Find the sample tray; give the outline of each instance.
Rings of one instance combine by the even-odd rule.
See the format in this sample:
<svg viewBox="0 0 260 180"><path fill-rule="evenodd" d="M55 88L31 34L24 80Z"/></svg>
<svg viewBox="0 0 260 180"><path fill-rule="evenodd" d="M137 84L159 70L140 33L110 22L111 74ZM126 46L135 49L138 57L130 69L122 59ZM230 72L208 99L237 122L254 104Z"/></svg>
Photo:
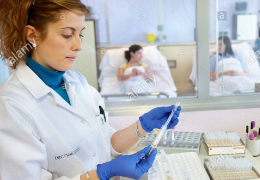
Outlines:
<svg viewBox="0 0 260 180"><path fill-rule="evenodd" d="M205 138L205 136L203 132L202 139L202 140L205 146L208 156L215 155L230 155L241 154L245 154L245 150L246 148L244 143L240 138L240 144L242 145L223 146L225 145L221 146L209 146L206 141Z"/></svg>
<svg viewBox="0 0 260 180"><path fill-rule="evenodd" d="M201 142L202 133L196 132L184 132L174 131L174 135L175 139L174 140L174 144L172 144L171 137L171 130L168 130L167 133L167 140L165 145L163 142L163 137L160 141L157 147L159 153L160 149L164 149L166 153L170 154L171 153L191 152L195 152L198 154L199 154ZM156 135L154 131L150 132L152 133L149 133L142 139L140 141L137 145L137 150L141 150L145 147L151 145L153 141L156 137Z"/></svg>
<svg viewBox="0 0 260 180"><path fill-rule="evenodd" d="M260 175L259 174L255 169L253 166L252 170L244 171L228 171L228 172L225 170L217 170L213 168L210 164L208 159L205 159L204 165L207 172L212 180L248 180L258 180L260 179ZM240 157L244 158L246 156L232 156L235 158L240 158ZM217 166L217 161L216 164Z"/></svg>
<svg viewBox="0 0 260 180"><path fill-rule="evenodd" d="M210 179L200 160L198 155L194 152L189 152L187 153L186 153L167 154L167 161L163 161L162 155L157 155L153 164L153 165L148 172L148 180L210 180Z"/></svg>

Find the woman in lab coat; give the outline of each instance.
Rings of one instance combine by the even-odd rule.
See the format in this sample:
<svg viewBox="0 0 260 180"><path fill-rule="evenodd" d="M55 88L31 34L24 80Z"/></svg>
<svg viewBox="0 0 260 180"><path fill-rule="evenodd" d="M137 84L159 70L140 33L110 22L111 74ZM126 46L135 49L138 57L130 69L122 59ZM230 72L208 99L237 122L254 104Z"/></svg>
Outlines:
<svg viewBox="0 0 260 180"><path fill-rule="evenodd" d="M52 180L80 180L109 179L114 176L121 176L138 179L151 167L156 155L157 151L153 151L150 156L146 156L149 151L148 147L132 155L122 155L122 153L131 147L148 132L150 132L155 128L160 128L165 122L173 106L156 108L140 117L136 123L125 129L117 131L109 126L108 119L103 100L97 91L87 83L86 79L78 72L70 71L78 53L81 49L82 32L84 28L85 14L89 13L88 9L78 0L9 0L0 2L0 34L1 44L0 49L3 59L8 60L10 66L17 71L4 83L0 87L0 180L7 180ZM176 127L181 108L178 108L170 123L168 128ZM111 161L111 156L117 157Z"/></svg>

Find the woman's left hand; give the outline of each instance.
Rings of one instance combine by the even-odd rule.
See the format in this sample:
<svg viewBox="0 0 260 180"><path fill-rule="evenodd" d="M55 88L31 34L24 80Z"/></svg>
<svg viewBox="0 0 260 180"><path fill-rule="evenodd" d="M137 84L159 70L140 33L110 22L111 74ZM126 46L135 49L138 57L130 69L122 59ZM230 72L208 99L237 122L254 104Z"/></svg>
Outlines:
<svg viewBox="0 0 260 180"><path fill-rule="evenodd" d="M142 127L146 132L151 132L154 128L159 129L164 125L168 118L172 110L175 106L173 104L172 106L166 107L158 107L144 114L143 116L139 117ZM178 118L180 114L181 109L180 105L175 112L169 124L168 123L167 129L170 129L174 127L178 124L179 120Z"/></svg>

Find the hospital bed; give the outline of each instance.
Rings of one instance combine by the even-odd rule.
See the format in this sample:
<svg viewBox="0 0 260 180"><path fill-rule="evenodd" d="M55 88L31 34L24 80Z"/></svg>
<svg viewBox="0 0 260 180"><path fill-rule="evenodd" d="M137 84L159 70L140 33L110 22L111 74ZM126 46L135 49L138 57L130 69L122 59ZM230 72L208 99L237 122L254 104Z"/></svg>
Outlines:
<svg viewBox="0 0 260 180"><path fill-rule="evenodd" d="M175 97L177 96L176 92L177 90L170 72L170 70L166 59L159 51L156 46L148 46L143 48L143 57L142 62L146 63L150 68L152 73L156 79L156 85L149 88L149 92L145 93L141 93L135 98L148 98L146 97L152 98L165 97L163 98ZM120 65L126 62L124 55L124 52L129 48L120 48L118 49L112 49L107 51L102 60L99 66L99 70L101 71L98 81L101 90L100 93L105 99L126 99L126 96L129 97L129 93L125 93L121 90L117 76L118 74L118 69Z"/></svg>
<svg viewBox="0 0 260 180"><path fill-rule="evenodd" d="M248 66L248 71L249 75L248 77L236 76L224 76L219 78L214 81L210 81L210 95L213 96L227 95L244 93L253 92L254 92L255 87L255 83L260 83L260 70L259 63L255 54L252 48L247 42L242 42L244 43L233 44L232 47L236 58L240 59L243 61L245 61ZM192 71L190 75L190 79L193 84L195 84L195 90L197 90L197 68L196 51L194 50L193 58L192 63L193 63L192 67ZM234 63L230 63L232 64L224 64L224 72L226 67L232 68L236 68ZM209 53L211 57L216 51L216 49L211 49ZM219 71L220 73L222 68L222 63L219 63L218 67ZM225 62L224 60L223 63Z"/></svg>

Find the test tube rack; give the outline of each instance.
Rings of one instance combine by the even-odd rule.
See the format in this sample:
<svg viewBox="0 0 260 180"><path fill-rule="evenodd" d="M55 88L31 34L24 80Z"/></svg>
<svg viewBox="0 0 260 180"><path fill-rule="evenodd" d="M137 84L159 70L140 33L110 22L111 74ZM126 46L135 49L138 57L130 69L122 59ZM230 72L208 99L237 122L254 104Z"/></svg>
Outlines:
<svg viewBox="0 0 260 180"><path fill-rule="evenodd" d="M152 167L149 169L148 174L148 180L188 180L186 179L193 180L210 180L210 179L200 160L198 155L194 152L190 152L186 153L166 154L167 160L165 161L162 156L163 155L157 155L154 162Z"/></svg>
<svg viewBox="0 0 260 180"><path fill-rule="evenodd" d="M221 155L225 154L230 155L241 154L245 154L245 150L246 148L244 143L240 137L240 141L239 145L237 144L227 145L223 144L215 145L213 146L207 143L204 132L202 135L202 142L204 143L208 156L217 155Z"/></svg>
<svg viewBox="0 0 260 180"><path fill-rule="evenodd" d="M253 166L252 169L253 170L248 170L244 171L238 170L234 171L230 170L229 171L222 169L213 169L215 168L211 166L209 162L209 159L205 159L204 166L211 180L248 180L258 180L260 179L260 175L259 174ZM230 157L238 158L242 157L244 158L246 156L232 156ZM223 161L223 156L222 159ZM216 163L218 162L217 160Z"/></svg>
<svg viewBox="0 0 260 180"><path fill-rule="evenodd" d="M200 151L201 139L202 134L198 132L184 132L174 131L174 143L172 143L171 136L171 130L168 130L167 133L167 137L166 144L163 143L163 137L160 141L157 147L158 152L161 150L159 149L164 149L167 154L175 153L188 152L196 152L198 155ZM142 139L140 141L137 145L137 150L142 150L143 148L148 146L152 144L153 141L156 137L156 135L154 131L150 132L152 133L149 133Z"/></svg>

